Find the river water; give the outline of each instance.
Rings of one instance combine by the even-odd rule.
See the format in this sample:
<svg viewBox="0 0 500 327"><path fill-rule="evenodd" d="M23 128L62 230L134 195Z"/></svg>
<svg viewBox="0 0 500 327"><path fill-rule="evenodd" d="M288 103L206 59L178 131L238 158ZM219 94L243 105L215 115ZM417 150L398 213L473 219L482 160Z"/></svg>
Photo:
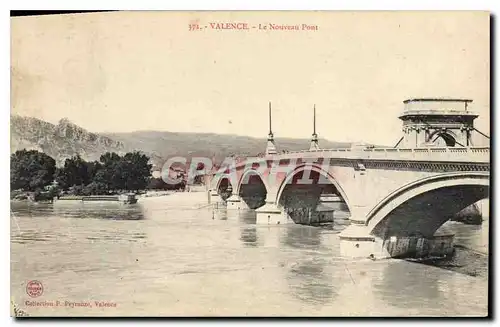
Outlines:
<svg viewBox="0 0 500 327"><path fill-rule="evenodd" d="M202 193L181 193L155 198L143 198L136 205L102 204L43 204L11 203L11 296L17 306L33 316L327 316L486 316L488 304L488 289L487 270L472 275L428 265L394 259L375 261L340 258L338 234L343 227L324 228L294 225L255 226L255 213L251 211L229 211L206 206L207 195ZM458 223L447 223L446 228L457 231L457 242L478 252L487 253L488 225L469 226ZM35 299L27 295L26 285L32 279L43 284L43 294ZM478 255L460 264L485 267L487 255Z"/></svg>

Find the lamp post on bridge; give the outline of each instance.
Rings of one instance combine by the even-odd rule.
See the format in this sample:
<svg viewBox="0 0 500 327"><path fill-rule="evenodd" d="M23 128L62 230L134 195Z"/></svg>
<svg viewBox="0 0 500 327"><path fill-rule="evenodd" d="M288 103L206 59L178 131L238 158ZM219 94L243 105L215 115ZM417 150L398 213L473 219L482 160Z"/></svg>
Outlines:
<svg viewBox="0 0 500 327"><path fill-rule="evenodd" d="M269 102L269 132L267 141L266 154L267 155L273 155L277 154L277 150L274 141L274 136L272 130L272 125L271 102Z"/></svg>
<svg viewBox="0 0 500 327"><path fill-rule="evenodd" d="M314 104L313 113L313 132L311 140L311 142L309 150L319 150L318 137L317 133L316 132L316 111L315 106Z"/></svg>

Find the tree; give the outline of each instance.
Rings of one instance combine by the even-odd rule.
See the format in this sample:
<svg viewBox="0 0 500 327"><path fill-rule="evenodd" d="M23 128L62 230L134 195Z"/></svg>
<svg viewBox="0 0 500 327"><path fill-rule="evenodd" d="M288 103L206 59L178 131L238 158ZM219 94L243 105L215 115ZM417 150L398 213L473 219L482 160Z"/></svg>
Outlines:
<svg viewBox="0 0 500 327"><path fill-rule="evenodd" d="M117 167L117 171L121 174L123 186L123 189L130 190L137 190L144 189L148 185L151 174L152 165L148 164L149 158L145 155L137 151L129 153L127 152Z"/></svg>
<svg viewBox="0 0 500 327"><path fill-rule="evenodd" d="M54 179L57 183L61 189L66 190L68 189L69 185L65 172L64 167L57 167L54 175Z"/></svg>
<svg viewBox="0 0 500 327"><path fill-rule="evenodd" d="M137 151L127 153L122 157L115 153L106 153L100 157L100 165L92 181L105 185L106 189L111 190L139 190L144 189L147 187L150 180L152 165L148 164L149 160L149 157Z"/></svg>
<svg viewBox="0 0 500 327"><path fill-rule="evenodd" d="M56 168L55 160L44 153L34 150L27 150L23 149L11 154L11 170L10 174L11 180L11 189L22 189L28 191L33 191L42 189L53 181L54 175Z"/></svg>
<svg viewBox="0 0 500 327"><path fill-rule="evenodd" d="M98 161L88 162L84 160L78 155L67 159L66 159L63 167L56 169L55 178L56 181L61 188L66 190L73 186L84 186L90 184L94 179L97 175L98 171L102 169L102 165Z"/></svg>
<svg viewBox="0 0 500 327"><path fill-rule="evenodd" d="M103 166L102 165L99 161L95 161L91 162L87 162L87 168L88 178L90 182L94 181L94 179L99 171L101 170Z"/></svg>
<svg viewBox="0 0 500 327"><path fill-rule="evenodd" d="M164 182L162 178L151 178L147 186L147 189L156 190L166 190L168 185Z"/></svg>
<svg viewBox="0 0 500 327"><path fill-rule="evenodd" d="M56 175L56 182L64 189L68 188L75 185L86 185L91 181L88 169L88 163L84 160L78 155L74 156L65 160L64 167L57 170Z"/></svg>
<svg viewBox="0 0 500 327"><path fill-rule="evenodd" d="M89 184L83 189L83 194L86 195L98 195L107 193L107 186L106 184L94 181Z"/></svg>
<svg viewBox="0 0 500 327"><path fill-rule="evenodd" d="M106 191L106 192L111 189L110 186L110 184L107 179L107 172L105 168L100 169L102 170L97 171L96 175L94 176L93 181L92 183L96 183L100 185L101 185L101 189Z"/></svg>
<svg viewBox="0 0 500 327"><path fill-rule="evenodd" d="M117 154L113 152L108 152L100 156L101 169L97 171L93 179L93 181L104 184L107 190L111 190L120 189L122 185L120 173L118 172L120 169L118 166L122 158Z"/></svg>
<svg viewBox="0 0 500 327"><path fill-rule="evenodd" d="M21 150L11 155L11 186L12 190L21 189L27 191L40 191L55 180L61 189L69 190L76 195L83 194L101 194L106 193L110 190L140 190L145 189L150 181L152 165L148 164L149 158L145 155L136 151L127 153L122 157L111 151L101 156L99 161L87 162L77 155L65 160L63 167L56 168L54 159L43 153L33 150ZM52 193L57 194L58 190Z"/></svg>
<svg viewBox="0 0 500 327"><path fill-rule="evenodd" d="M99 161L105 166L103 167L108 167L113 165L117 162L120 161L121 157L117 154L113 152L106 152L105 154L100 156L100 160Z"/></svg>
<svg viewBox="0 0 500 327"><path fill-rule="evenodd" d="M69 186L69 190L68 188L70 194L73 195L79 196L80 195L84 195L84 186L82 185L74 185L70 187Z"/></svg>

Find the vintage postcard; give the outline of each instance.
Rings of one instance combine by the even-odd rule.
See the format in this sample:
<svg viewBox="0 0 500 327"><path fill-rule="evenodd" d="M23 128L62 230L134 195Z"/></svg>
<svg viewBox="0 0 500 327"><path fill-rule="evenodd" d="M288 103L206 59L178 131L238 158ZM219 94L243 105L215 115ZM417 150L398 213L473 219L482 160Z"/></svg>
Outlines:
<svg viewBox="0 0 500 327"><path fill-rule="evenodd" d="M490 13L478 11L447 12L223 11L201 12L134 11L40 15L11 17L10 220L12 316L21 317L268 317L272 316L317 317L487 317L489 313L490 75Z"/></svg>

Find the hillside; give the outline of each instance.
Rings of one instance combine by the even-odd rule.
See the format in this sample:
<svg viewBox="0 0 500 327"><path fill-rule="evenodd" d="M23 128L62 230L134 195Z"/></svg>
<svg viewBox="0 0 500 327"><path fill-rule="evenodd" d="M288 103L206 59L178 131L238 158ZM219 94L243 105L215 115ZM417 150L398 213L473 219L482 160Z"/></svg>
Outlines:
<svg viewBox="0 0 500 327"><path fill-rule="evenodd" d="M89 132L65 119L61 119L57 125L52 124L32 117L24 117L11 115L11 153L24 148L29 149L33 149L44 152L54 158L58 164L63 163L65 158L78 154L87 160L96 160L104 153L108 151L113 151L121 154L125 149L123 144L105 136Z"/></svg>

